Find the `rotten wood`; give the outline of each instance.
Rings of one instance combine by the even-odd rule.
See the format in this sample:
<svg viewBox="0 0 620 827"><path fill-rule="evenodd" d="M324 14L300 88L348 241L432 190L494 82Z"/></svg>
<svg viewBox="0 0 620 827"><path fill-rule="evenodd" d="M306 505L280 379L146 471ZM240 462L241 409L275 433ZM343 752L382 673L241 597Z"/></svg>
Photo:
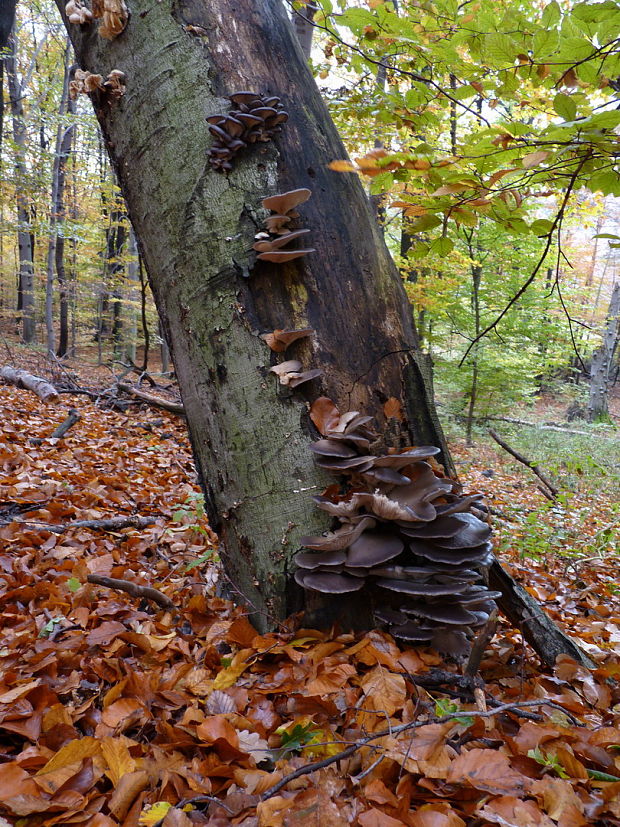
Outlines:
<svg viewBox="0 0 620 827"><path fill-rule="evenodd" d="M500 437L493 429L488 429L489 434L497 444L498 444L519 462L531 470L541 481L547 490L547 496L554 500L557 500L558 490L550 481L538 466L524 456L515 449L508 445L505 440Z"/></svg>
<svg viewBox="0 0 620 827"><path fill-rule="evenodd" d="M183 405L136 389L130 385L123 383L118 383L118 389L135 397L149 404L179 415L185 415L185 410Z"/></svg>
<svg viewBox="0 0 620 827"><path fill-rule="evenodd" d="M490 615L482 628L474 640L468 660L464 670L464 675L468 677L472 678L478 673L480 665L484 652L494 635L497 627L498 619L497 610L494 610Z"/></svg>
<svg viewBox="0 0 620 827"><path fill-rule="evenodd" d="M86 576L89 583L124 592L136 597L148 599L166 609L176 609L174 602L167 596L153 587L143 586L130 581L94 574Z"/></svg>
<svg viewBox="0 0 620 827"><path fill-rule="evenodd" d="M59 394L56 388L44 379L20 369L16 369L10 366L4 366L0 368L0 378L4 379L6 382L19 388L25 388L35 393L43 401L47 403L52 402L57 402L59 398Z"/></svg>

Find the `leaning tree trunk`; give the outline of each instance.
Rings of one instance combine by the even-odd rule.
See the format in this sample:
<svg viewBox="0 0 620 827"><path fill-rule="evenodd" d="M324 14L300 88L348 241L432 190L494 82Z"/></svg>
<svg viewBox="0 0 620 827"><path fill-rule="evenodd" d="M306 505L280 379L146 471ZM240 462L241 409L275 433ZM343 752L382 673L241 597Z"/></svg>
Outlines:
<svg viewBox="0 0 620 827"><path fill-rule="evenodd" d="M588 410L588 421L593 422L608 417L608 395L612 364L620 333L620 281L614 287L611 297L601 344L593 353L590 370L590 380Z"/></svg>
<svg viewBox="0 0 620 827"><path fill-rule="evenodd" d="M356 409L375 416L386 443L398 447L413 443L441 445L447 471L453 471L433 406L430 376L422 358L401 280L373 218L361 184L355 175L331 173L326 164L346 155L279 0L183 0L179 3L133 0L128 28L112 42L99 38L95 27L68 26L81 67L104 77L114 68L126 73L127 94L115 102L100 95L92 98L140 244L176 368L196 459L213 526L221 534L223 563L237 597L255 609L254 617L263 628L274 624L300 605L299 589L291 585L291 558L302 535L324 530L328 525L310 499L332 481L316 468L308 447L315 437L307 405L322 394L332 398L342 411ZM213 171L206 158L212 143L204 116L229 111L227 96L242 89L281 97L290 117L274 142L253 144L240 153L230 174ZM261 198L305 186L314 193L300 211L316 252L283 265L257 260L251 247L266 215ZM268 367L284 358L301 360L305 368L321 368L324 376L292 392L279 385ZM312 338L299 340L282 358L270 352L259 335L280 328L308 327L316 331ZM402 403L403 416L386 420L383 405L393 397Z"/></svg>

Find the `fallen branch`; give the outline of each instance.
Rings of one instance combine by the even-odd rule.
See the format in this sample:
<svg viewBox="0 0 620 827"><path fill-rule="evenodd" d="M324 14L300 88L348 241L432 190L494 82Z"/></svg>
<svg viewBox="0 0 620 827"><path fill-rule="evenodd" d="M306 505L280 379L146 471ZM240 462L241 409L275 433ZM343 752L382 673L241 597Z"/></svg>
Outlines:
<svg viewBox="0 0 620 827"><path fill-rule="evenodd" d="M134 597L146 598L166 609L176 609L174 602L167 596L153 587L139 585L133 582L121 579L107 577L102 575L92 574L87 576L87 581L90 583L125 592Z"/></svg>
<svg viewBox="0 0 620 827"><path fill-rule="evenodd" d="M162 398L136 389L130 385L123 383L118 383L118 389L154 406L159 407L170 412L182 415L186 413L183 405Z"/></svg>
<svg viewBox="0 0 620 827"><path fill-rule="evenodd" d="M64 422L57 427L51 435L51 438L62 438L72 426L80 420L80 414L74 409L70 409L67 417Z"/></svg>
<svg viewBox="0 0 620 827"><path fill-rule="evenodd" d="M458 720L464 717L489 718L496 715L511 712L519 715L521 710L531 707L547 705L560 710L575 722L575 718L558 703L546 700L532 700L522 702L502 704L489 711L469 710L438 717L434 716L424 721L414 721L377 732L352 744L340 752L323 760L308 764L295 770L261 795L260 800L264 801L274 796L292 781L298 778L329 766L350 756L359 749L381 738L388 736L394 736L404 732L433 724L439 724L452 720Z"/></svg>
<svg viewBox="0 0 620 827"><path fill-rule="evenodd" d="M505 450L518 461L530 469L541 481L546 488L547 492L543 491L546 496L550 496L553 500L557 500L558 493L558 489L554 486L540 469L540 468L506 443L493 429L488 429L489 435Z"/></svg>
<svg viewBox="0 0 620 827"><path fill-rule="evenodd" d="M147 517L131 516L125 516L95 520L79 520L64 524L53 524L37 523L28 521L28 525L47 530L59 534L74 528L85 528L96 529L104 531L114 531L126 527L143 528L155 522L157 518L154 516Z"/></svg>
<svg viewBox="0 0 620 827"><path fill-rule="evenodd" d="M496 601L499 608L515 628L520 630L523 636L547 666L554 668L558 654L567 654L583 666L593 669L596 665L579 646L554 623L541 608L535 599L506 572L498 561L494 560L489 569L489 587L502 593L501 597Z"/></svg>
<svg viewBox="0 0 620 827"><path fill-rule="evenodd" d="M59 394L55 387L44 379L20 369L16 369L9 366L4 366L0 368L0 378L4 379L6 382L19 388L24 388L32 391L45 402L56 402L59 398Z"/></svg>

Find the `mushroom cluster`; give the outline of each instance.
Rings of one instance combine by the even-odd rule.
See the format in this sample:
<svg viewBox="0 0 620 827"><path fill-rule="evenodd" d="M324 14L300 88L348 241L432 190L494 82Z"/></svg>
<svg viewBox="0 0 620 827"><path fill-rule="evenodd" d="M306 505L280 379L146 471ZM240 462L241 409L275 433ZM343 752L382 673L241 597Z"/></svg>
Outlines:
<svg viewBox="0 0 620 827"><path fill-rule="evenodd" d="M239 151L250 144L258 142L267 142L281 129L280 125L288 119L288 113L283 109L280 98L276 96L266 97L254 92L242 91L230 95L229 99L234 107L227 115L219 114L208 116L209 130L216 140L209 150L208 156L211 167L218 171L228 171L232 169L232 160Z"/></svg>
<svg viewBox="0 0 620 827"><path fill-rule="evenodd" d="M404 641L429 644L441 652L458 658L468 654L468 639L488 618L500 593L489 591L481 578L480 569L492 562L491 529L473 512L480 495L462 496L456 483L442 476L433 459L440 449L427 445L380 457L370 453L370 443L377 436L367 427L371 418L353 411L331 418L322 438L311 446L319 466L332 473L349 475L352 479L347 493L315 497L316 505L338 520L338 528L322 536L303 536L301 544L312 551L300 551L295 557L295 582L307 589L333 594L356 592L367 586L372 595L375 617L387 626L391 634Z"/></svg>
<svg viewBox="0 0 620 827"><path fill-rule="evenodd" d="M129 19L129 12L124 0L92 0L92 12L94 17L102 19L97 33L102 37L111 40L115 38L125 30Z"/></svg>
<svg viewBox="0 0 620 827"><path fill-rule="evenodd" d="M271 372L277 375L280 385L288 386L293 389L306 382L319 377L324 372L320 369L314 369L303 371L301 362L297 360L289 360L269 368Z"/></svg>
<svg viewBox="0 0 620 827"><path fill-rule="evenodd" d="M88 24L93 20L93 13L81 3L80 0L69 0L65 7L65 12L69 21L69 22L80 25Z"/></svg>
<svg viewBox="0 0 620 827"><path fill-rule="evenodd" d="M103 76L99 74L94 74L84 70L76 69L74 76L69 85L69 94L72 99L76 99L79 94L84 94L99 93L105 96L109 100L116 100L124 95L126 90L125 83L125 76L123 72L119 70L112 70L104 81Z"/></svg>
<svg viewBox="0 0 620 827"><path fill-rule="evenodd" d="M306 188L300 188L263 199L261 203L267 209L274 213L263 222L267 232L262 232L257 235L253 247L259 254L256 258L276 263L284 263L316 251L313 248L287 250L281 249L310 232L310 230L291 226L291 222L300 217L295 208L307 201L311 195L311 190Z"/></svg>

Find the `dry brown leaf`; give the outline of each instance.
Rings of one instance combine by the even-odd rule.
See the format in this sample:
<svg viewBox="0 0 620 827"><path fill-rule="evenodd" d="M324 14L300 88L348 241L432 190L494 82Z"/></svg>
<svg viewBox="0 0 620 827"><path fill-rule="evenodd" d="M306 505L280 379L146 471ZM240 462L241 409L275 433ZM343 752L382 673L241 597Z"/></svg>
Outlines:
<svg viewBox="0 0 620 827"><path fill-rule="evenodd" d="M399 674L394 674L382 666L378 665L364 676L360 683L361 689L366 697L365 706L373 708L378 711L383 711L387 716L391 716L402 708L407 696L406 684L403 676Z"/></svg>
<svg viewBox="0 0 620 827"><path fill-rule="evenodd" d="M448 783L457 784L468 784L476 789L498 795L507 794L522 794L529 785L529 779L512 768L506 755L495 750L487 749L472 749L462 753L453 761L449 769L447 777Z"/></svg>

